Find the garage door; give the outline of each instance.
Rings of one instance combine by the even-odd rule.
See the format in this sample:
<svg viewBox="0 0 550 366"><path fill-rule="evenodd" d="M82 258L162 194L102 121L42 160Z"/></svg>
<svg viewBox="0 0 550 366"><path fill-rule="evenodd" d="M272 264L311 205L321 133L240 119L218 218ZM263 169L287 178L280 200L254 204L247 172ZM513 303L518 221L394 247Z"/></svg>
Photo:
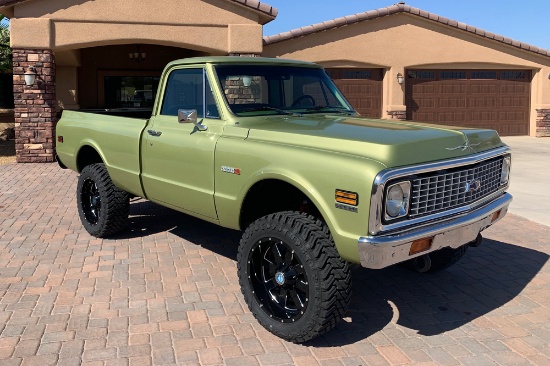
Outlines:
<svg viewBox="0 0 550 366"><path fill-rule="evenodd" d="M441 124L480 128L489 128L497 130L501 136L525 135L529 133L530 92L531 72L524 70L407 70L406 93L407 119Z"/></svg>
<svg viewBox="0 0 550 366"><path fill-rule="evenodd" d="M371 118L381 118L382 102L382 83L383 69L358 69L332 68L326 70L328 74L338 87L344 94L355 110L363 116Z"/></svg>

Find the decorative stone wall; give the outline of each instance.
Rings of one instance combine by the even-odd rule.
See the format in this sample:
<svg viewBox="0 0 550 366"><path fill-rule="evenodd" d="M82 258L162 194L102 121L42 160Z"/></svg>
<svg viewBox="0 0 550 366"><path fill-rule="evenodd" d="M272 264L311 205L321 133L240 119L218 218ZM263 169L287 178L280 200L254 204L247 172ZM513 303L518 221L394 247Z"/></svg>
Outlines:
<svg viewBox="0 0 550 366"><path fill-rule="evenodd" d="M537 113L536 128L536 137L550 137L550 109L536 109Z"/></svg>
<svg viewBox="0 0 550 366"><path fill-rule="evenodd" d="M390 116L392 120L396 120L405 121L406 119L406 111L387 111L388 115Z"/></svg>
<svg viewBox="0 0 550 366"><path fill-rule="evenodd" d="M259 82L259 77L253 77L252 82L250 86L244 86L243 82L242 77L238 76L233 76L224 81L222 81L222 85L224 85L224 91L228 100L229 104L248 104L261 103L262 99L261 93L261 89L257 83Z"/></svg>
<svg viewBox="0 0 550 366"><path fill-rule="evenodd" d="M248 53L229 53L229 56L233 56L248 57L261 57L261 55L260 54Z"/></svg>
<svg viewBox="0 0 550 366"><path fill-rule="evenodd" d="M18 163L55 162L55 126L57 122L55 72L55 58L52 50L44 49L13 49L13 76L14 86L16 157ZM29 66L35 67L36 77L35 85L25 86L24 73Z"/></svg>

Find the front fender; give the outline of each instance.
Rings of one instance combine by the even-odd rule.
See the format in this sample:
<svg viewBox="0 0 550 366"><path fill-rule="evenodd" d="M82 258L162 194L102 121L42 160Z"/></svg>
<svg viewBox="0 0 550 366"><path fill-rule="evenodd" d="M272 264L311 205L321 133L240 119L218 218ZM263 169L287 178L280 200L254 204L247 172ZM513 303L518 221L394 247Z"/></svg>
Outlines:
<svg viewBox="0 0 550 366"><path fill-rule="evenodd" d="M370 196L373 181L377 173L385 168L382 164L368 159L351 155L278 144L232 139L220 139L216 151L215 177L216 185L215 201L220 224L227 227L238 229L242 206L247 194L256 183L268 179L276 179L290 184L306 195L320 212L331 231L340 255L347 260L358 262L357 237L367 233L368 227ZM359 203L356 212L340 209L335 206L335 189L358 193ZM240 174L232 174L222 170L222 167L236 168Z"/></svg>

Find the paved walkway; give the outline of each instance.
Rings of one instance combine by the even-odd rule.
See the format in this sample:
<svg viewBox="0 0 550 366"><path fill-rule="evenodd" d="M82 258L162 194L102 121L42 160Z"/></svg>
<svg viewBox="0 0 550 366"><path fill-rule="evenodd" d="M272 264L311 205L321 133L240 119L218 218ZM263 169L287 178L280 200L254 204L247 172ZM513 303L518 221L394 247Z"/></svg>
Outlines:
<svg viewBox="0 0 550 366"><path fill-rule="evenodd" d="M238 284L235 261L238 234L140 200L132 202L130 230L111 240L91 238L82 228L76 211L75 188L77 174L61 170L54 164L13 164L0 166L0 365L168 365L172 364L233 365L397 365L413 363L427 365L550 365L550 359L550 228L510 214L496 226L486 231L486 239L480 248L471 248L459 264L436 275L419 275L398 267L375 271L358 268L353 273L353 300L345 319L328 335L303 345L291 344L273 336L258 325L246 308Z"/></svg>
<svg viewBox="0 0 550 366"><path fill-rule="evenodd" d="M535 222L550 226L550 138L536 138L525 136L517 136L512 137L504 137L502 140L512 148L512 163L510 192L515 198L510 207L510 212L514 213L527 218Z"/></svg>

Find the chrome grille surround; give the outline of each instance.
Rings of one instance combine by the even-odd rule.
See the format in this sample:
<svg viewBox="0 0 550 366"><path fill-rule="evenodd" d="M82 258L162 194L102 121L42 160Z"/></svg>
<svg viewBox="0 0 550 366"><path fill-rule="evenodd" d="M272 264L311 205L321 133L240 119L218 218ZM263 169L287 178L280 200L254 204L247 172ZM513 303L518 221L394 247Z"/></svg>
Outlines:
<svg viewBox="0 0 550 366"><path fill-rule="evenodd" d="M483 205L503 194L508 187L509 182L500 186L500 176L503 158L511 153L507 146L456 159L401 168L384 170L377 175L373 184L369 221L369 235L379 235L383 233L393 233L408 229L414 226L419 228L436 222L448 220L464 214L473 209ZM409 178L412 184L410 209L408 217L393 223L384 223L382 219L384 210L384 193L387 183L392 183ZM466 192L465 185L477 181L481 187Z"/></svg>

